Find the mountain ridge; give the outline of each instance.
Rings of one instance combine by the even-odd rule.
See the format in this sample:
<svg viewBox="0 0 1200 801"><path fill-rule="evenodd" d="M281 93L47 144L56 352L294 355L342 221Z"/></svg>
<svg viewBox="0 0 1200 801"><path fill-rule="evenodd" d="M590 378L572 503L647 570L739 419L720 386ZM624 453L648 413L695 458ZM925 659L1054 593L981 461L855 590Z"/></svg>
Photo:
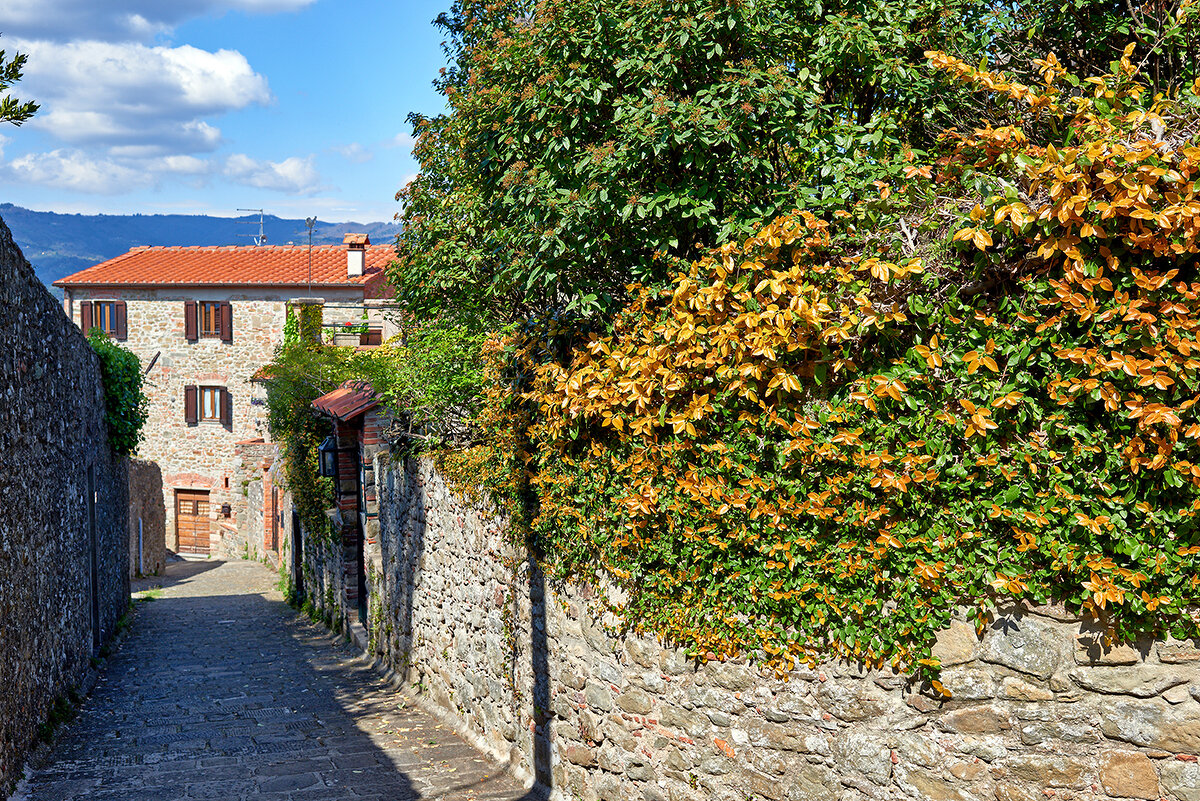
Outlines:
<svg viewBox="0 0 1200 801"><path fill-rule="evenodd" d="M229 218L199 215L143 214L115 215L90 215L35 211L3 202L0 206L0 216L8 225L16 242L35 269L38 278L49 288L54 281L124 253L136 246L250 245L258 231L258 214ZM384 222L323 222L318 219L313 230L312 244L340 244L345 233L367 233L375 244L389 243L401 231L401 225ZM268 244L307 244L308 236L304 220L264 215L262 221Z"/></svg>

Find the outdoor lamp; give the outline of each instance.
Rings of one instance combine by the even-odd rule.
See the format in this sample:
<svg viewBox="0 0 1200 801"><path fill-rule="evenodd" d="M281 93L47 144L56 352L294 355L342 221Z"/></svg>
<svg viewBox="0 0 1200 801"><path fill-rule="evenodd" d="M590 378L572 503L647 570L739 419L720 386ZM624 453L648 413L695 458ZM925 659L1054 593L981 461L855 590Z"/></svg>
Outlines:
<svg viewBox="0 0 1200 801"><path fill-rule="evenodd" d="M324 477L336 477L337 473L337 465L338 445L335 435L330 435L318 446L319 468L320 475Z"/></svg>

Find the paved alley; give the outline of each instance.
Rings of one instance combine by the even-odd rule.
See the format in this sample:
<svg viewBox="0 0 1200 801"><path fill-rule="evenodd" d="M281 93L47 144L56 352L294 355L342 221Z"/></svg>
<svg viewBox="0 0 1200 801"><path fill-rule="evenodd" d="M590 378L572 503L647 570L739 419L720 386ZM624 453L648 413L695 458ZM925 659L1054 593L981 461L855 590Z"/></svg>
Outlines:
<svg viewBox="0 0 1200 801"><path fill-rule="evenodd" d="M346 799L475 801L533 799L514 780L401 694L395 692L349 648L290 609L274 586L275 576L256 562L189 561L171 564L158 599L139 603L131 629L76 719L60 732L52 750L38 759L30 777L19 786L13 801L220 799Z"/></svg>

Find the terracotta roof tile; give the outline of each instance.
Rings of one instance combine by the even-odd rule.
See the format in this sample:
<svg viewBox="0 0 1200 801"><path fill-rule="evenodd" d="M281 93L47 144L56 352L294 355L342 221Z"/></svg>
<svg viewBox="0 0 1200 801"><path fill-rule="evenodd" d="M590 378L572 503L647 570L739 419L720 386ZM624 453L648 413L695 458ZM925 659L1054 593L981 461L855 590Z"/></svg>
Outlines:
<svg viewBox="0 0 1200 801"><path fill-rule="evenodd" d="M367 383L359 381L348 381L337 389L318 398L311 403L312 407L329 416L342 421L347 421L379 405L379 398Z"/></svg>
<svg viewBox="0 0 1200 801"><path fill-rule="evenodd" d="M67 288L81 287L274 286L308 287L309 281L309 250L306 245L269 246L137 247L124 254L54 282L55 286ZM347 248L343 245L312 246L311 284L316 288L364 286L366 297L378 297L386 288L383 272L396 253L390 244L366 247L366 264L363 276L347 276Z"/></svg>

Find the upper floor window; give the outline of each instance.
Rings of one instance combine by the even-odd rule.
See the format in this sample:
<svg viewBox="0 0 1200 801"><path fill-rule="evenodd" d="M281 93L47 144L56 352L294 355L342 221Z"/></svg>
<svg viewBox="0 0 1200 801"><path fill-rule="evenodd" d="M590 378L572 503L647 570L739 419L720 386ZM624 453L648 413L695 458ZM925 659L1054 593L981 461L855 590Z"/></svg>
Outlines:
<svg viewBox="0 0 1200 801"><path fill-rule="evenodd" d="M186 340L193 342L201 338L219 338L225 342L233 342L233 319L231 303L226 301L199 301L187 300L184 305L184 330Z"/></svg>
<svg viewBox="0 0 1200 801"><path fill-rule="evenodd" d="M119 340L125 340L127 335L126 316L126 303L122 301L81 301L80 306L80 327L85 333L94 328L99 328L112 337Z"/></svg>
<svg viewBox="0 0 1200 801"><path fill-rule="evenodd" d="M231 394L225 386L201 386L189 385L184 387L184 410L185 422L189 425L196 425L202 422L216 422L226 427L231 427L233 410Z"/></svg>
<svg viewBox="0 0 1200 801"><path fill-rule="evenodd" d="M218 337L221 333L221 321L220 316L221 302L203 301L198 303L199 319L199 333L201 337Z"/></svg>
<svg viewBox="0 0 1200 801"><path fill-rule="evenodd" d="M224 390L220 387L199 387L199 421L204 422L208 421L216 422L221 420L221 412L222 398Z"/></svg>

